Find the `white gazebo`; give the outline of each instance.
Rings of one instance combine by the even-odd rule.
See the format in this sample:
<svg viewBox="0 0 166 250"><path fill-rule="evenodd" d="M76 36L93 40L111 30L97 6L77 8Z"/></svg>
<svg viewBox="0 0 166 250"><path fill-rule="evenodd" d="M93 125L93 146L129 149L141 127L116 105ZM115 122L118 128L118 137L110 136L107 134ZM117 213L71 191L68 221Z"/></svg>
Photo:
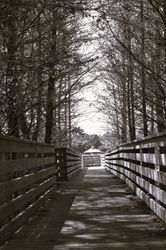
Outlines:
<svg viewBox="0 0 166 250"><path fill-rule="evenodd" d="M95 147L93 145L91 148L85 151L82 155L82 163L83 167L99 166L101 165L101 151L97 149L93 148Z"/></svg>
<svg viewBox="0 0 166 250"><path fill-rule="evenodd" d="M91 146L91 148L85 151L84 154L101 154L101 151L97 149L94 148L94 146Z"/></svg>

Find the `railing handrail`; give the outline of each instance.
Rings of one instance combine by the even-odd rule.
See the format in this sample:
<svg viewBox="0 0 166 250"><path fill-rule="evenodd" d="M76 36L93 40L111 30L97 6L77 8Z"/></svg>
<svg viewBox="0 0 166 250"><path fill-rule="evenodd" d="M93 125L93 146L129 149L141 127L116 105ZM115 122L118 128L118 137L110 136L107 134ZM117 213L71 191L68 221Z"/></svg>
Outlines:
<svg viewBox="0 0 166 250"><path fill-rule="evenodd" d="M113 151L121 147L138 145L142 144L149 143L152 141L154 142L156 141L160 141L161 138L166 139L166 131L160 133L158 133L154 135L147 136L142 139L137 139L129 142L123 143L120 144L108 152ZM107 152L106 153L107 155Z"/></svg>
<svg viewBox="0 0 166 250"><path fill-rule="evenodd" d="M52 144L49 144L41 142L29 140L30 139L24 139L10 136L6 135L0 135L0 141L4 140L14 142L24 143L34 145L45 146L56 147Z"/></svg>
<svg viewBox="0 0 166 250"><path fill-rule="evenodd" d="M122 144L113 150L111 150L105 154L105 166L107 169L127 183L133 190L166 224L166 159L166 134L165 132L155 136L151 136L142 140L138 140L130 143Z"/></svg>
<svg viewBox="0 0 166 250"><path fill-rule="evenodd" d="M8 136L0 135L0 187L2 191L0 194L0 245L2 244L12 236L14 232L18 230L40 207L44 205L50 197L55 192L59 178L65 180L79 171L81 167L81 155L69 149L64 147L60 149L55 148L54 145L47 144L39 142L21 139ZM58 157L57 150L62 151L61 158L61 163Z"/></svg>

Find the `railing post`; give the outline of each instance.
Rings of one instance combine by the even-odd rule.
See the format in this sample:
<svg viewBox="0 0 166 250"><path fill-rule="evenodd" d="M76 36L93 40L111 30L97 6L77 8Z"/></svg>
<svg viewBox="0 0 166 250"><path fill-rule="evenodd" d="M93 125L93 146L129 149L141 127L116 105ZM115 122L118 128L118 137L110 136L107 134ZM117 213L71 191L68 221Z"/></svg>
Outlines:
<svg viewBox="0 0 166 250"><path fill-rule="evenodd" d="M155 148L155 169L156 171L160 171L160 147L157 145Z"/></svg>
<svg viewBox="0 0 166 250"><path fill-rule="evenodd" d="M140 166L142 166L143 158L142 152L142 148L140 144Z"/></svg>
<svg viewBox="0 0 166 250"><path fill-rule="evenodd" d="M159 145L156 145L155 150L155 201L158 203L160 199L160 184L159 180L160 170L160 162L161 164L160 155L160 149Z"/></svg>
<svg viewBox="0 0 166 250"><path fill-rule="evenodd" d="M58 172L57 173L57 181L62 181L67 180L66 165L66 155L65 151L66 152L65 148L55 148L55 161L57 168Z"/></svg>
<svg viewBox="0 0 166 250"><path fill-rule="evenodd" d="M57 167L58 172L57 175L57 181L66 181L75 173L79 170L80 170L81 166L81 158L80 154L77 153L68 148L55 148L55 163Z"/></svg>

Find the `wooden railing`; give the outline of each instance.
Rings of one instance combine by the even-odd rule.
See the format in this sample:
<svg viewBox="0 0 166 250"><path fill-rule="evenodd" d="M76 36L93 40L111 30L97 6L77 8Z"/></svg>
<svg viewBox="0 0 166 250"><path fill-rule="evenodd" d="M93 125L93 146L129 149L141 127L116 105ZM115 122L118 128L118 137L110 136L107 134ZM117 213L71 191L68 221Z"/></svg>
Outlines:
<svg viewBox="0 0 166 250"><path fill-rule="evenodd" d="M166 224L166 134L160 134L159 136L148 138L144 140L140 141L136 141L132 143L128 144L121 145L113 151L109 152L105 155L105 165L106 169L110 171L117 176L126 182L134 191Z"/></svg>
<svg viewBox="0 0 166 250"><path fill-rule="evenodd" d="M79 170L81 161L77 154L67 149L64 150L58 163L57 152L62 152L50 145L37 143L4 136L0 136L0 245L10 238L38 209L42 207L55 191L59 179L58 175L63 172L63 179L65 179L74 172Z"/></svg>
<svg viewBox="0 0 166 250"><path fill-rule="evenodd" d="M77 153L70 149L66 148L56 148L55 151L55 161L57 166L58 172L57 177L58 175L58 180L61 181L68 180L68 179L79 171L81 167L81 155L78 153Z"/></svg>

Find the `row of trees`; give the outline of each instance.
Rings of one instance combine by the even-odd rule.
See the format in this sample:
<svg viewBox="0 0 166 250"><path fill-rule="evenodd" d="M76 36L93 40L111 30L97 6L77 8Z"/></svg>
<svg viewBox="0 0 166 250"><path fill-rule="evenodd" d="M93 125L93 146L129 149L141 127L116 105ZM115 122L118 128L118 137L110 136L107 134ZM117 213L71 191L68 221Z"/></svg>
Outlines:
<svg viewBox="0 0 166 250"><path fill-rule="evenodd" d="M0 0L0 12L1 16L0 23L0 134L6 134L17 137L28 139L44 141L47 143L55 142L56 145L71 144L71 139L72 121L74 114L73 110L79 100L75 96L81 88L89 84L89 82L84 82L85 75L93 68L94 60L90 57L81 55L79 52L80 47L86 42L88 38L84 31L80 21L87 9L91 7L83 0L78 1L74 0L63 1L57 0Z"/></svg>
<svg viewBox="0 0 166 250"><path fill-rule="evenodd" d="M102 79L104 79L105 85L104 89L105 93L99 96L101 99L100 107L105 113L111 126L116 134L120 143L164 131L166 128L166 0L120 0L122 1L109 0L105 1L97 21L97 27L100 40L100 47L104 56L104 60L100 67Z"/></svg>
<svg viewBox="0 0 166 250"><path fill-rule="evenodd" d="M77 151L81 153L82 153L94 146L95 149L99 149L102 153L104 153L108 150L106 149L111 149L115 146L116 142L116 138L114 138L114 135L108 132L104 133L103 135L91 134L87 134L84 130L79 127L75 127L73 128L72 139L72 148Z"/></svg>
<svg viewBox="0 0 166 250"><path fill-rule="evenodd" d="M95 39L98 35L102 56L101 64L99 63L100 55L96 56L98 64L97 73L101 71L101 80L105 82L104 95L100 94L100 109L105 113L112 128L112 132L117 138L120 143L164 131L166 127L166 2L162 0L93 0L89 1L81 0L0 0L0 12L1 16L0 23L0 134L6 134L27 139L40 140L49 143L53 142L57 145L71 145L72 122L75 115L75 108L79 102L78 93L82 88L93 82L93 77L85 77L96 64L95 58L87 53L81 55L80 48L84 48L85 43ZM91 36L84 27L83 18L89 21L93 20L96 34Z"/></svg>

